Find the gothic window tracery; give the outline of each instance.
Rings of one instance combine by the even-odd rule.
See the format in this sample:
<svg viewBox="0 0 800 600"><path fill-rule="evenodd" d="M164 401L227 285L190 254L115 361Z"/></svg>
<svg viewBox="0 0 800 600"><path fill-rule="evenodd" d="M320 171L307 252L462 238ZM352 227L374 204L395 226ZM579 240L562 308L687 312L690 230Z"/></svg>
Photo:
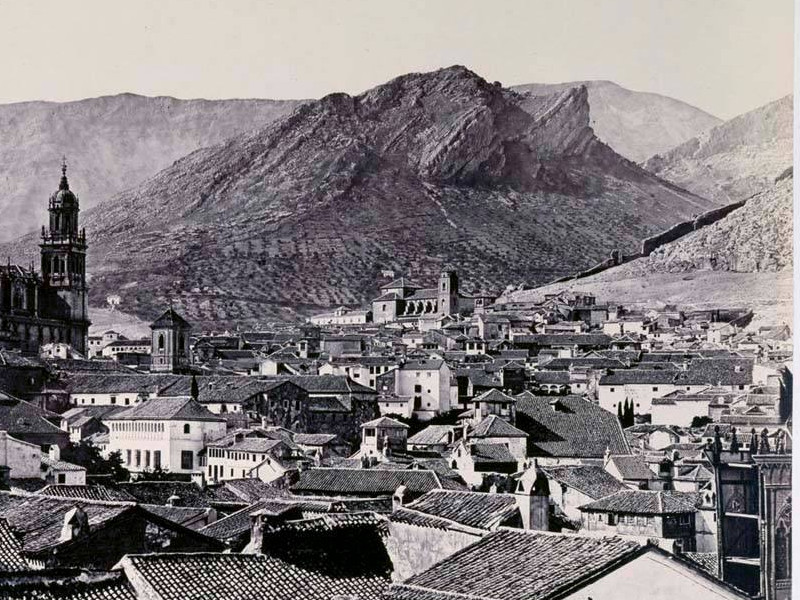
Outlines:
<svg viewBox="0 0 800 600"><path fill-rule="evenodd" d="M775 573L776 579L789 579L791 576L791 501L788 497L778 515L776 522L775 547Z"/></svg>

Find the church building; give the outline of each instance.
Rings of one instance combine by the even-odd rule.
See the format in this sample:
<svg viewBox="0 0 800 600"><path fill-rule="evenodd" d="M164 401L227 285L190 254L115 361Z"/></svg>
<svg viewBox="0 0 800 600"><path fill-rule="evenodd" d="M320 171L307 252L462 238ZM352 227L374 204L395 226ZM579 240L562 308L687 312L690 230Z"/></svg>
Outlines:
<svg viewBox="0 0 800 600"><path fill-rule="evenodd" d="M67 167L64 161L59 187L49 198L49 227L42 226L40 248L41 270L37 273L32 264L28 267L11 264L10 260L0 268L0 348L18 350L24 353L37 354L41 345L51 343L63 343L71 345L78 352L85 355L88 341L88 292L86 282L86 232L79 228L79 198L70 189L66 174Z"/></svg>

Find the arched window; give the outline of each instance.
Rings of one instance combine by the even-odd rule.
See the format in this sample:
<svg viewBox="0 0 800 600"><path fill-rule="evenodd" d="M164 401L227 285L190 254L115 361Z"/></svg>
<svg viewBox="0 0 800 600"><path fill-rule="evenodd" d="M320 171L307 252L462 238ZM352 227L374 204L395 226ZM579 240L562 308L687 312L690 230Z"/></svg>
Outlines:
<svg viewBox="0 0 800 600"><path fill-rule="evenodd" d="M791 506L788 502L782 510L777 520L777 526L775 536L775 579L782 580L791 578Z"/></svg>
<svg viewBox="0 0 800 600"><path fill-rule="evenodd" d="M159 334L158 339L158 348L159 350L163 350L164 348L164 338L163 334Z"/></svg>
<svg viewBox="0 0 800 600"><path fill-rule="evenodd" d="M183 430L184 434L189 434L190 432L190 426L187 422L187 424L184 424Z"/></svg>
<svg viewBox="0 0 800 600"><path fill-rule="evenodd" d="M184 350L184 345L185 341L184 334L180 332L178 340L178 351L181 352Z"/></svg>

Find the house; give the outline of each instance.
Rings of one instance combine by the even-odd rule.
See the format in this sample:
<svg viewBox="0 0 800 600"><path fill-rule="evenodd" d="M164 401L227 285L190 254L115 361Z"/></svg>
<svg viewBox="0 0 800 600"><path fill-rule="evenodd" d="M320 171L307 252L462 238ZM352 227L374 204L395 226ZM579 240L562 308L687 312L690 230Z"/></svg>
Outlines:
<svg viewBox="0 0 800 600"><path fill-rule="evenodd" d="M361 310L343 306L340 306L333 311L314 315L309 317L308 321L316 325L362 325L372 321L372 311L368 310Z"/></svg>
<svg viewBox="0 0 800 600"><path fill-rule="evenodd" d="M541 468L549 482L550 496L557 508L557 514L562 515L575 524L580 524L581 518L580 506L628 488L624 484L601 467L596 465L562 465Z"/></svg>
<svg viewBox="0 0 800 600"><path fill-rule="evenodd" d="M51 484L78 485L85 485L87 471L84 467L53 458L47 455L43 455L41 460L42 478L47 482Z"/></svg>
<svg viewBox="0 0 800 600"><path fill-rule="evenodd" d="M609 452L605 455L604 464L604 469L615 478L623 483L631 489L658 490L665 489L665 482L661 481L655 472L650 468L641 455L616 455Z"/></svg>
<svg viewBox="0 0 800 600"><path fill-rule="evenodd" d="M407 444L408 450L442 453L460 437L460 429L452 425L429 425L406 440Z"/></svg>
<svg viewBox="0 0 800 600"><path fill-rule="evenodd" d="M269 433L259 430L237 430L208 444L206 448L206 476L210 482L217 482L229 479L239 479L256 478L269 483L280 479L291 471L296 471L298 467L298 459L302 458L297 450L282 440L268 437Z"/></svg>
<svg viewBox="0 0 800 600"><path fill-rule="evenodd" d="M400 581L424 571L432 565L477 541L488 532L504 526L521 528L522 520L517 500L514 494L505 494L442 490L434 490L425 494L413 502L396 507L389 518L389 535L386 541L386 547L394 567L393 580Z"/></svg>
<svg viewBox="0 0 800 600"><path fill-rule="evenodd" d="M396 452L404 453L407 448L407 435L409 426L394 419L383 416L361 425L362 436L360 448L353 458L383 461L389 460L392 454Z"/></svg>
<svg viewBox="0 0 800 600"><path fill-rule="evenodd" d="M676 390L658 398L654 398L651 403L651 424L656 425L670 425L684 427L689 427L696 417L710 417L715 407L728 407L734 399L734 392L714 386L709 386L697 392L689 392L681 389Z"/></svg>
<svg viewBox="0 0 800 600"><path fill-rule="evenodd" d="M492 532L427 569L401 582L393 583L386 595L387 600L443 600L447 598L469 598L473 600L554 600L558 599L581 600L617 600L621 593L632 598L648 598L652 600L671 600L678 596L700 600L745 599L746 595L714 578L689 561L666 553L655 547L616 537L598 537L558 534L503 528ZM670 582L660 586L654 582Z"/></svg>
<svg viewBox="0 0 800 600"><path fill-rule="evenodd" d="M7 467L10 471L8 477L16 479L32 479L41 477L42 451L39 445L16 439L5 431L0 430L0 467Z"/></svg>
<svg viewBox="0 0 800 600"><path fill-rule="evenodd" d="M105 422L109 429L109 452L119 451L128 470L138 472L160 468L175 473L195 473L202 467L200 457L207 443L223 436L226 431L226 423L224 419L213 414L192 398L152 398L106 418Z"/></svg>
<svg viewBox="0 0 800 600"><path fill-rule="evenodd" d="M560 464L601 464L607 449L616 454L629 454L628 443L616 415L604 410L599 406L579 396L542 396L524 392L516 396L516 427L528 434L528 457L535 457L541 466L550 466Z"/></svg>
<svg viewBox="0 0 800 600"><path fill-rule="evenodd" d="M460 439L449 454L450 465L462 478L465 482L474 488L481 487L489 474L501 474L510 475L519 469L518 458L511 454L507 444L503 443L485 443L477 440L471 441Z"/></svg>
<svg viewBox="0 0 800 600"><path fill-rule="evenodd" d="M0 431L4 431L14 439L36 445L46 452L53 446L66 447L69 442L69 434L58 427L61 416L40 408L33 404L16 398L0 391Z"/></svg>
<svg viewBox="0 0 800 600"><path fill-rule="evenodd" d="M495 388L482 393L472 399L471 403L472 407L472 420L475 424L479 423L492 416L494 416L513 424L516 419L516 398Z"/></svg>
<svg viewBox="0 0 800 600"><path fill-rule="evenodd" d="M445 361L440 359L430 359L426 360L413 360L400 364L397 368L378 377L378 393L392 393L398 397L411 397L413 402L412 414L421 420L429 420L435 416L447 412L451 409L450 398L450 386L451 370Z"/></svg>
<svg viewBox="0 0 800 600"><path fill-rule="evenodd" d="M331 375L346 376L363 385L375 389L378 376L397 367L399 360L392 356L360 356L332 359L320 366L318 371L319 375Z"/></svg>
<svg viewBox="0 0 800 600"><path fill-rule="evenodd" d="M518 469L522 469L527 455L527 448L528 434L517 428L507 421L496 415L490 414L471 429L467 434L467 438L470 443L491 444L496 444L505 446L510 454L518 462Z"/></svg>
<svg viewBox="0 0 800 600"><path fill-rule="evenodd" d="M615 535L635 538L642 541L653 540L664 550L677 553L696 550L696 496L682 492L638 490L624 490L579 507L582 514L582 528L585 532L600 535Z"/></svg>
<svg viewBox="0 0 800 600"><path fill-rule="evenodd" d="M150 355L152 347L152 341L148 338L133 340L118 340L110 343L103 347L101 351L101 356L114 359L116 360L120 354L130 353L142 355Z"/></svg>

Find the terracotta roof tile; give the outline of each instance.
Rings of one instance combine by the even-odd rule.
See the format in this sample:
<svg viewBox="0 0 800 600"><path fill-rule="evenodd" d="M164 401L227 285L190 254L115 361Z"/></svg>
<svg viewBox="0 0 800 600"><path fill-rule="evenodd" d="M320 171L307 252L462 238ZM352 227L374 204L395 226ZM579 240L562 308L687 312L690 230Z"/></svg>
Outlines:
<svg viewBox="0 0 800 600"><path fill-rule="evenodd" d="M441 490L434 490L425 494L413 502L404 507L405 512L395 518L397 513L393 513L391 520L414 523L414 516L428 516L482 529L489 529L503 524L519 516L519 512L515 497L510 494L492 494L476 492Z"/></svg>
<svg viewBox="0 0 800 600"><path fill-rule="evenodd" d="M671 491L624 490L601 499L579 507L580 511L595 512L609 512L631 514L655 515L668 514L692 513L696 511L695 505L696 499L696 494Z"/></svg>

